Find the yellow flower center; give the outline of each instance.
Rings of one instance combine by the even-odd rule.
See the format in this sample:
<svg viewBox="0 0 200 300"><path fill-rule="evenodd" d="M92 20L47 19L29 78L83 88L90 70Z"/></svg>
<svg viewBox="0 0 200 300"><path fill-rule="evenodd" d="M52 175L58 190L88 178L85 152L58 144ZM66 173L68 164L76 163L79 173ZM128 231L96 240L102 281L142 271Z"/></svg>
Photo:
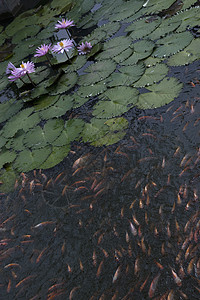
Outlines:
<svg viewBox="0 0 200 300"><path fill-rule="evenodd" d="M60 42L59 44L62 48L64 46L63 42Z"/></svg>
<svg viewBox="0 0 200 300"><path fill-rule="evenodd" d="M42 46L41 50L44 51L45 50Z"/></svg>
<svg viewBox="0 0 200 300"><path fill-rule="evenodd" d="M22 65L21 63L20 67L23 68L25 68L23 63Z"/></svg>

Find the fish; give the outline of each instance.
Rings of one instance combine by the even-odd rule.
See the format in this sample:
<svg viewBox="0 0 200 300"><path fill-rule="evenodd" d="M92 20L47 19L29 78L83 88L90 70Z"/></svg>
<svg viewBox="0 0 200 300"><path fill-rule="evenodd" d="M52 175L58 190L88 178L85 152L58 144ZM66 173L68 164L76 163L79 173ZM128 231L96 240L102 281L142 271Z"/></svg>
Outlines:
<svg viewBox="0 0 200 300"><path fill-rule="evenodd" d="M180 287L182 285L182 281L173 269L170 267L171 269L173 278L176 284Z"/></svg>
<svg viewBox="0 0 200 300"><path fill-rule="evenodd" d="M113 277L113 282L112 280L113 284L118 278L121 271L121 266L119 266L116 271Z"/></svg>
<svg viewBox="0 0 200 300"><path fill-rule="evenodd" d="M155 277L151 283L148 294L150 299L151 298L154 296L155 291L157 287L158 282L161 275L161 273L159 272L156 277Z"/></svg>

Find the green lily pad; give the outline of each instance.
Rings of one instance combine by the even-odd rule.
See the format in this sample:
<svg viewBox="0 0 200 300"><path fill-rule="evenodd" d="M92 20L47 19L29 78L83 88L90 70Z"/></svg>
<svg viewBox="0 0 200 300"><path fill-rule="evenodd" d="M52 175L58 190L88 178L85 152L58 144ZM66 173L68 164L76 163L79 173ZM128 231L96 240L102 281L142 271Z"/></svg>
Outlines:
<svg viewBox="0 0 200 300"><path fill-rule="evenodd" d="M148 38L152 39L150 40L155 40L160 39L160 38L165 36L170 33L171 33L179 27L181 23L181 21L173 22L170 21L170 19L165 19L167 20L163 20L161 24L152 32L148 35Z"/></svg>
<svg viewBox="0 0 200 300"><path fill-rule="evenodd" d="M170 77L172 78L165 78L158 84L154 84L147 88L151 92L140 94L137 104L138 107L144 109L150 109L159 107L169 103L170 102L174 100L174 98L178 96L182 88L183 84L179 82L176 78Z"/></svg>
<svg viewBox="0 0 200 300"><path fill-rule="evenodd" d="M73 93L74 105L73 103L73 108L77 108L80 107L86 103L89 99L86 97L79 96L76 92L74 95Z"/></svg>
<svg viewBox="0 0 200 300"><path fill-rule="evenodd" d="M68 65L62 67L62 70L66 73L68 73L76 71L83 67L87 61L87 60L86 56L82 55L79 55L72 60L72 64L70 65L66 64Z"/></svg>
<svg viewBox="0 0 200 300"><path fill-rule="evenodd" d="M31 38L34 36L40 31L41 27L38 25L33 25L35 26L29 25L31 26L27 26L23 28L23 30L20 29L13 37L12 42L13 44L17 44L22 42L24 39Z"/></svg>
<svg viewBox="0 0 200 300"><path fill-rule="evenodd" d="M127 32L131 32L131 34L130 35L133 40L140 39L146 36L156 29L160 24L161 22L161 18L159 17L152 21L149 17L146 17L137 21L136 21L130 25L124 30Z"/></svg>
<svg viewBox="0 0 200 300"><path fill-rule="evenodd" d="M18 130L23 129L28 130L40 121L37 114L33 115L33 117L30 117L34 109L32 108L28 108L21 111L17 114L15 115L4 125L3 130L3 136L7 138L12 137L16 134ZM30 119L30 124L29 122Z"/></svg>
<svg viewBox="0 0 200 300"><path fill-rule="evenodd" d="M16 180L16 174L10 167L1 171L0 176L0 180L2 183L0 187L0 192L7 193L11 192L14 188L14 187Z"/></svg>
<svg viewBox="0 0 200 300"><path fill-rule="evenodd" d="M134 6L133 3L130 1L125 1L120 5L116 5L115 10L114 8L113 13L109 18L110 21L120 21L125 19L133 15L141 8L143 4L142 1L134 1Z"/></svg>
<svg viewBox="0 0 200 300"><path fill-rule="evenodd" d="M119 68L119 72L122 73L127 76L126 84L132 84L138 80L142 76L145 71L145 67L143 63L138 63L138 64L127 66L123 66Z"/></svg>
<svg viewBox="0 0 200 300"><path fill-rule="evenodd" d="M73 119L66 121L65 126L61 134L52 144L54 146L58 146L58 147L70 144L71 142L79 139L80 135L83 130L85 124L83 120L79 119Z"/></svg>
<svg viewBox="0 0 200 300"><path fill-rule="evenodd" d="M197 26L195 25L199 25L200 19L200 7L193 7L187 10L183 11L182 11L177 14L168 20L172 22L181 21L181 25L177 28L177 32L182 32L186 30L187 27L187 29Z"/></svg>
<svg viewBox="0 0 200 300"><path fill-rule="evenodd" d="M103 50L104 51L97 55L97 59L100 60L108 59L113 57L116 56L121 53L129 47L131 43L131 39L127 37L123 36L119 36L121 37L117 37L110 40L106 43L104 43Z"/></svg>
<svg viewBox="0 0 200 300"><path fill-rule="evenodd" d="M187 32L172 34L161 39L156 42L157 46L158 46L153 53L153 56L164 57L169 56L176 53L181 50L182 50L192 42L193 37L191 33L187 31Z"/></svg>
<svg viewBox="0 0 200 300"><path fill-rule="evenodd" d="M154 42L150 41L151 40L147 40L143 39L145 40L141 40L133 44L133 53L131 56L121 63L119 64L124 65L133 65L137 63L138 61L143 59L147 57L152 53L155 46Z"/></svg>
<svg viewBox="0 0 200 300"><path fill-rule="evenodd" d="M2 168L5 164L13 162L16 157L16 153L13 151L8 150L4 151L1 151L0 154L0 168Z"/></svg>
<svg viewBox="0 0 200 300"><path fill-rule="evenodd" d="M135 87L142 87L152 85L152 84L161 80L168 74L168 68L166 65L162 64L158 64L156 65L146 69L144 73L140 79L136 82L134 84Z"/></svg>
<svg viewBox="0 0 200 300"><path fill-rule="evenodd" d="M51 119L46 122L43 129L39 126L36 127L28 132L24 138L24 142L25 146L34 149L42 148L48 145L49 144L51 145L54 140L60 135L63 129L64 125L64 121L61 119Z"/></svg>
<svg viewBox="0 0 200 300"><path fill-rule="evenodd" d="M62 161L68 154L70 150L70 145L64 145L66 146L58 147L56 146L52 147L52 151L50 155L49 156L40 167L40 168L45 169L51 168L53 167Z"/></svg>
<svg viewBox="0 0 200 300"><path fill-rule="evenodd" d="M13 165L13 167L19 171L20 172L27 172L34 169L39 169L42 167L41 166L48 157L52 151L51 149L52 148L48 146L42 149L36 149L29 151L31 150L26 149L20 152L17 157Z"/></svg>
<svg viewBox="0 0 200 300"><path fill-rule="evenodd" d="M84 70L87 73L85 74L80 76L78 82L79 85L90 85L98 82L101 81L106 78L115 70L116 64L111 60L107 60L105 61L100 61L93 64L92 64Z"/></svg>
<svg viewBox="0 0 200 300"><path fill-rule="evenodd" d="M48 90L50 95L56 95L64 93L72 88L76 83L78 78L77 79L77 75L74 71L73 73L65 74L63 75L55 86L53 85L46 90Z"/></svg>
<svg viewBox="0 0 200 300"><path fill-rule="evenodd" d="M146 6L147 10L150 13L148 14L153 13L157 13L167 9L174 3L174 0L168 0L164 1L160 0L150 0L147 4Z"/></svg>
<svg viewBox="0 0 200 300"><path fill-rule="evenodd" d="M59 97L61 96L57 95L59 96L55 96L45 95L41 97L37 100L33 102L33 105L35 109L35 111L39 111L47 108L51 106L57 101L58 101Z"/></svg>
<svg viewBox="0 0 200 300"><path fill-rule="evenodd" d="M191 63L196 60L200 59L200 50L199 52L200 46L200 40L199 38L197 39L192 40L191 44L186 47L185 49L180 52L175 54L169 58L167 64L170 66L176 66L185 65Z"/></svg>
<svg viewBox="0 0 200 300"><path fill-rule="evenodd" d="M89 86L82 86L77 90L77 94L82 97L92 97L98 95L102 93L107 89L106 84L106 83L104 80L103 82L95 83L97 84L92 84Z"/></svg>
<svg viewBox="0 0 200 300"><path fill-rule="evenodd" d="M102 100L95 104L94 106L93 115L98 118L111 118L117 116L119 116L126 112L136 104L138 97L138 90L130 87L116 87L108 90L102 94L101 98L105 99L105 98L109 100Z"/></svg>
<svg viewBox="0 0 200 300"><path fill-rule="evenodd" d="M58 101L54 103L55 104L45 109L40 111L40 115L41 119L45 120L50 119L55 117L57 118L63 115L73 107L73 100L72 96L68 95L62 95L58 100Z"/></svg>
<svg viewBox="0 0 200 300"><path fill-rule="evenodd" d="M134 51L130 48L128 48L122 52L118 55L114 57L113 56L113 60L117 63L120 63L124 61L125 60L130 57L130 56L133 52Z"/></svg>

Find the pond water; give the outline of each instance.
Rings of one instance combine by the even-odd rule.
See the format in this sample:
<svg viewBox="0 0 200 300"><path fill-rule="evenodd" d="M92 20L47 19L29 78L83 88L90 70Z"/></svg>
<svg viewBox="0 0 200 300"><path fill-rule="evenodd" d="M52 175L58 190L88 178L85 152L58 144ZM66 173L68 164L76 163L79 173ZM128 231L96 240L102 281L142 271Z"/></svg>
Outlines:
<svg viewBox="0 0 200 300"><path fill-rule="evenodd" d="M134 20L150 12L150 18L157 18L158 14L162 20L168 20L169 14L173 16L177 8L181 9L179 0L172 8L173 0L164 6L159 2L132 1L139 7L137 12L131 14L126 6L132 2L118 0L122 11L114 11L113 2L101 1L79 1L82 5L79 12L78 6L67 12L66 17L75 19L82 16L73 32L76 45L87 35L87 40L99 45L90 58L80 63L80 68L76 67L77 54L69 51L72 62L66 61L66 57L58 55L53 71L42 77L42 83L49 76L60 76L59 71L70 68L71 73L65 73L61 76L74 74L76 70L81 81L70 83L66 90L56 82L48 91L48 100L41 93L36 99L31 96L35 89L31 86L13 86L7 85L1 94L2 104L8 103L8 118L1 120L2 147L0 155L4 157L8 150L14 158L6 158L2 164L0 206L0 299L57 299L109 300L154 299L199 299L200 287L200 213L199 208L200 186L199 182L200 176L200 59L194 47L191 51L194 59L188 62L184 55L179 57L169 51L167 58L161 54L153 56L154 51L163 51L162 46L148 45L152 50L145 56L149 49L145 48L140 59L132 64L123 65L124 61L132 56L129 45L117 53L115 49L128 41L121 39L118 46L109 44L114 38L129 38L132 33L133 45L140 40L152 43L153 35L143 38L143 33L138 37L133 38L142 28L138 28L127 36L126 28L135 22ZM132 98L137 96L128 93L124 88L136 88L142 97L134 104L130 101L125 103L126 109L110 107L108 102L102 110L98 107L109 99L120 103L119 97ZM146 59L162 66L154 80L147 74L141 78L145 71L141 65ZM61 127L60 123L55 127L54 120L61 122L67 120L71 131L67 132L67 142L58 141L54 133ZM48 150L52 143L59 156L52 155L50 161L46 158L41 161L35 156L22 159L28 151L41 155ZM113 22L121 24L115 33L109 28L107 38L100 31L91 36L96 28L97 19L99 15L98 27ZM176 25L171 34L190 33L198 43L199 14L196 23L193 16L192 26L184 31L176 32ZM52 24L45 21L52 28L60 15L64 17L63 2L58 0L59 6L52 6L49 11L54 17ZM102 64L98 81L93 84L90 78L97 75L94 71L89 78L86 67L93 65L94 61ZM36 143L41 137L35 128L40 126L49 141L37 149ZM29 123L25 121L26 116L21 116L22 127L12 117L35 107L27 117ZM162 87L153 96L149 93L151 87L159 86L161 80L165 80L166 74L168 79L165 83L167 90ZM64 106L54 100L58 97L66 97L68 103L72 97L74 101ZM128 69L122 73L128 77L117 77L124 66L136 67L133 72ZM101 69L112 68L113 61L118 62L111 73L105 76ZM50 38L51 43L64 37L62 31ZM19 106L18 110L9 116L10 104ZM31 89L29 100L18 94ZM29 115L35 116L39 112L40 122L31 121ZM182 1L187 9L197 1ZM15 46L16 52L9 60L17 61L19 52ZM129 79L142 72L133 85ZM35 61L38 67L44 68L45 61ZM181 56L184 49L172 50ZM101 119L110 128L104 131ZM30 137L38 134L39 138L32 141ZM93 124L91 132L85 123ZM108 92L113 89L118 89L111 96ZM167 86L170 80L176 78L171 86ZM172 92L173 87L179 86L178 91ZM81 121L75 126L70 125L77 120ZM7 60L1 63L3 67L7 65ZM16 98L16 102L10 102L10 98ZM150 101L143 96L148 93ZM191 40L184 47L189 47ZM84 121L84 128L79 128ZM64 30L65 38L69 38ZM102 88L102 80L106 87ZM5 151L4 145L9 145ZM159 33L152 31L155 36ZM158 57L160 63L155 62ZM168 65L167 73L164 69ZM137 55L141 54L141 48Z"/></svg>

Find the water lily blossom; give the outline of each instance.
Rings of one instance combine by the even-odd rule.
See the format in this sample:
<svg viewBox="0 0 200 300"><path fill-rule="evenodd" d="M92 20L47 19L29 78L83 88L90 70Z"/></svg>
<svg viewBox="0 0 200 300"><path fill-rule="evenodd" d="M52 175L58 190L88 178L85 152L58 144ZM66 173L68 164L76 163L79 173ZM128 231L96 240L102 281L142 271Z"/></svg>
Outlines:
<svg viewBox="0 0 200 300"><path fill-rule="evenodd" d="M40 57L45 55L49 52L51 48L51 44L47 45L44 44L42 45L36 49L36 55L35 53L34 57Z"/></svg>
<svg viewBox="0 0 200 300"><path fill-rule="evenodd" d="M9 81L12 81L10 82L15 81L18 79L21 79L23 81L21 78L21 77L25 75L20 72L22 71L19 71L19 68L16 68L10 72L11 74L12 75L8 76Z"/></svg>
<svg viewBox="0 0 200 300"><path fill-rule="evenodd" d="M12 74L10 73L15 70L16 69L18 69L10 62L9 61L6 71L7 76L8 74Z"/></svg>
<svg viewBox="0 0 200 300"><path fill-rule="evenodd" d="M15 80L19 79L24 83L26 83L22 80L21 76L22 78L26 73L31 83L35 86L34 82L32 80L29 75L31 73L35 72L35 67L33 62L29 62L29 61L26 63L22 62L22 63L19 68L17 68L11 63L9 63L6 72L8 72L12 74L7 78L11 81L17 81Z"/></svg>
<svg viewBox="0 0 200 300"><path fill-rule="evenodd" d="M55 25L55 28L58 29L68 29L70 27L75 26L74 22L71 20L66 19L62 19L62 21L58 21L58 24Z"/></svg>
<svg viewBox="0 0 200 300"><path fill-rule="evenodd" d="M69 48L70 50L73 46L73 44L72 40L68 39L64 39L66 40L63 40L59 42L54 46L53 45L52 52L59 53L63 53L65 51L69 51Z"/></svg>
<svg viewBox="0 0 200 300"><path fill-rule="evenodd" d="M79 54L79 55L83 55L88 54L91 50L92 46L90 42L88 44L87 40L84 44L83 41L81 45L77 47Z"/></svg>

